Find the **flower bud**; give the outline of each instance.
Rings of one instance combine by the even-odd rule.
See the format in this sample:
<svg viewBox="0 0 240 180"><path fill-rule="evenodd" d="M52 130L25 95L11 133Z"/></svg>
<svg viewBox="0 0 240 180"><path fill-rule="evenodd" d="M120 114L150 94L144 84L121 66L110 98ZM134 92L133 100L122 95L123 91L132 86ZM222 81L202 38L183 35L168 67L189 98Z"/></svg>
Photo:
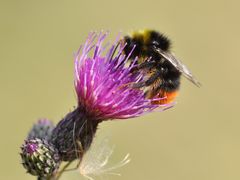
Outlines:
<svg viewBox="0 0 240 180"><path fill-rule="evenodd" d="M52 132L53 128L54 130L54 125L50 120L46 119L41 119L37 121L38 122L34 124L28 135L27 139L35 139L33 138L44 139L49 140L51 136Z"/></svg>
<svg viewBox="0 0 240 180"><path fill-rule="evenodd" d="M24 144L23 144L21 148L22 152L20 154L22 159L22 163L27 172L35 176L42 177L50 177L55 174L55 173L59 166L60 162L58 152L54 147L45 140L37 139L38 138L34 139L26 140Z"/></svg>

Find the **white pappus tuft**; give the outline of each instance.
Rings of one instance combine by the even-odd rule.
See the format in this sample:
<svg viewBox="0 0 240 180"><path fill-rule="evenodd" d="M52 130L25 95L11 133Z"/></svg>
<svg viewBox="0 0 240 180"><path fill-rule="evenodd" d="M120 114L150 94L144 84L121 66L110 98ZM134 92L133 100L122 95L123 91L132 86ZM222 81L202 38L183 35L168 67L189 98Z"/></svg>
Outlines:
<svg viewBox="0 0 240 180"><path fill-rule="evenodd" d="M125 155L125 156L122 160L115 164L111 166L109 166L109 160L112 155L114 151L114 147L109 145L109 140L105 137L101 142L97 143L94 143L87 153L84 155L79 167L79 171L81 175L90 180L94 180L94 177L105 175L115 175L120 176L121 174L112 171L122 167L130 162L129 154Z"/></svg>

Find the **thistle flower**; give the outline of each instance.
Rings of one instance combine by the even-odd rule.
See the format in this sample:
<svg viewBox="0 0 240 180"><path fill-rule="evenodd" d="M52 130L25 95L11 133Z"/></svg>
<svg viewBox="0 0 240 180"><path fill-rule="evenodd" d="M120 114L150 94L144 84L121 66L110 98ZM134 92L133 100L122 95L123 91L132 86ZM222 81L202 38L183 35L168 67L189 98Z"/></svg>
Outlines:
<svg viewBox="0 0 240 180"><path fill-rule="evenodd" d="M127 57L121 53L123 48L118 50L117 54L114 58L114 52L116 49L116 45L113 45L108 51L106 56L102 55L104 48L101 46L107 34L99 34L97 44L92 44L96 36L94 33L90 34L84 47L81 54L78 51L75 61L75 88L78 99L78 105L86 110L89 114L93 116L95 120L124 119L130 118L142 115L144 113L158 107L151 104L151 100L145 98L144 91L132 87L131 85L140 81L143 79L143 74L139 73L131 73L131 69L133 68L133 64L127 66L126 63L131 53ZM90 52L93 48L93 56L89 57Z"/></svg>
<svg viewBox="0 0 240 180"><path fill-rule="evenodd" d="M36 138L37 139L26 140L24 144L23 144L21 148L22 152L20 154L22 159L22 163L24 167L27 171L29 173L40 178L46 178L52 176L57 170L59 166L60 162L59 156L58 155L58 151L50 144L45 140L38 139Z"/></svg>
<svg viewBox="0 0 240 180"><path fill-rule="evenodd" d="M128 64L127 61L131 54L131 52L127 56L122 53L123 47L119 49L116 43L112 45L104 55L104 51L103 42L106 37L107 33L101 33L97 35L91 32L82 48L77 53L75 59L75 88L78 100L78 105L76 109L65 116L57 125L53 132L52 139L53 143L59 151L62 160L67 161L71 161L77 158L81 158L84 153L88 150L91 144L99 123L103 121L117 119L126 119L136 117L160 107L166 108L169 105L157 105L152 103L153 99L147 99L144 94L144 90L133 88L133 84L139 82L143 81L144 75L139 72L135 73L131 73L132 68L134 68L134 63Z"/></svg>
<svg viewBox="0 0 240 180"><path fill-rule="evenodd" d="M39 119L33 126L29 132L27 139L33 139L37 138L40 139L44 139L48 140L50 139L52 134L52 130L54 129L54 125L53 122L47 119Z"/></svg>

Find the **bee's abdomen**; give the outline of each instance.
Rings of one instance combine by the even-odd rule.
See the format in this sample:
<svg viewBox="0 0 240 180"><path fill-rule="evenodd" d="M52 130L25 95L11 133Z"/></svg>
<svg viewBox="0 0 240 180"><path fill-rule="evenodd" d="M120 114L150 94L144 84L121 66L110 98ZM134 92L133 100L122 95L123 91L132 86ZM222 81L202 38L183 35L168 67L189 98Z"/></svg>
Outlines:
<svg viewBox="0 0 240 180"><path fill-rule="evenodd" d="M152 101L152 104L158 104L162 105L163 104L167 104L173 102L178 94L178 91L176 91L178 90L169 92L165 91L162 90L158 93L157 98L162 98L162 99L154 101Z"/></svg>

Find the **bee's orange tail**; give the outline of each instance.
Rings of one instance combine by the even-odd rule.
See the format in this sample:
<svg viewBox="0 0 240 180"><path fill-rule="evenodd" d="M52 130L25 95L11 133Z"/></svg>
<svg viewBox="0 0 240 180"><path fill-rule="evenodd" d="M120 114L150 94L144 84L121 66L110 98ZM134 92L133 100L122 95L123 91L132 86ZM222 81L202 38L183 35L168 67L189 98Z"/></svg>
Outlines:
<svg viewBox="0 0 240 180"><path fill-rule="evenodd" d="M160 91L156 97L158 98L162 98L164 99L156 100L152 101L152 104L158 104L162 105L163 104L167 104L173 102L177 95L178 95L178 91L167 92L165 91Z"/></svg>

